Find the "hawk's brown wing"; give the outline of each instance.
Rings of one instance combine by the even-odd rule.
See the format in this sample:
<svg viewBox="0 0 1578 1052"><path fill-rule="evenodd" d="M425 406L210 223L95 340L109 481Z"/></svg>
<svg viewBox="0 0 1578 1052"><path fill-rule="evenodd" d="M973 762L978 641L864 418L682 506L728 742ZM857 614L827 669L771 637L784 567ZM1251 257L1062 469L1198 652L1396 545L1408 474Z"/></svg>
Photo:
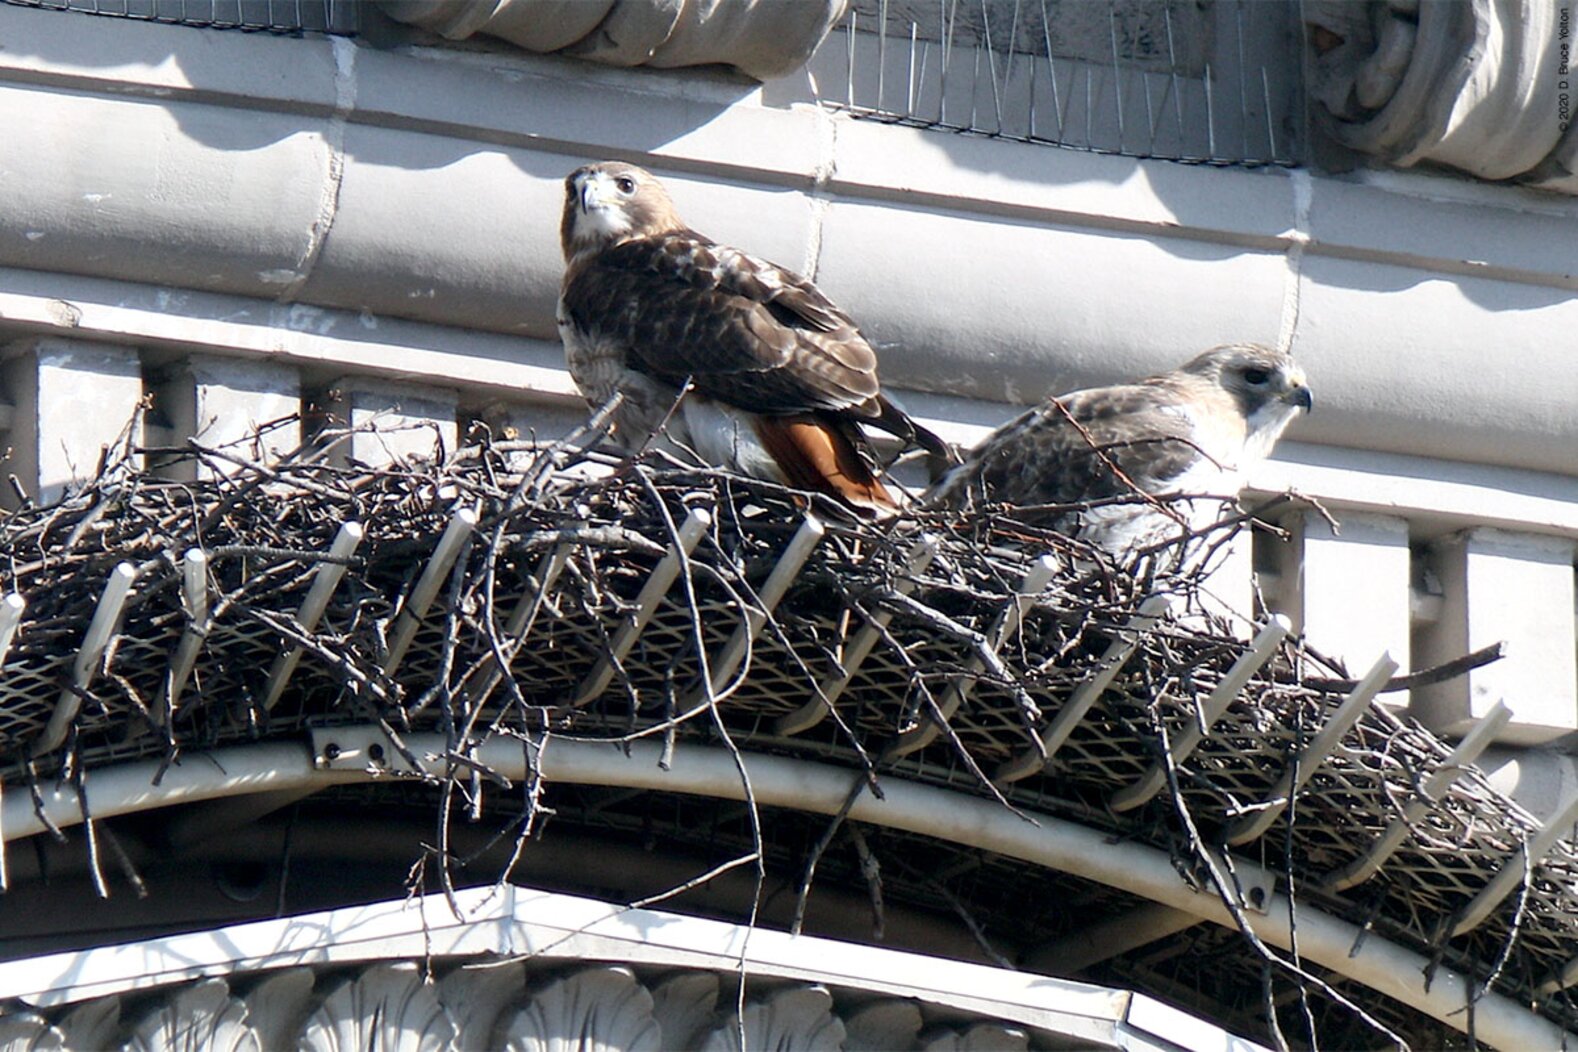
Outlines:
<svg viewBox="0 0 1578 1052"><path fill-rule="evenodd" d="M1150 495L1170 492L1199 469L1215 467L1191 438L1194 428L1189 412L1168 389L1147 383L1077 391L1031 409L995 432L967 457L962 480L984 492L987 499L1016 506L1063 505L1134 495L1135 488Z"/></svg>
<svg viewBox="0 0 1578 1052"><path fill-rule="evenodd" d="M882 415L874 352L850 319L807 280L787 270L686 231L626 241L573 265L565 283L563 303L574 322L596 339L623 346L630 366L677 386L689 378L700 393L752 412L780 415L824 410L874 419Z"/></svg>

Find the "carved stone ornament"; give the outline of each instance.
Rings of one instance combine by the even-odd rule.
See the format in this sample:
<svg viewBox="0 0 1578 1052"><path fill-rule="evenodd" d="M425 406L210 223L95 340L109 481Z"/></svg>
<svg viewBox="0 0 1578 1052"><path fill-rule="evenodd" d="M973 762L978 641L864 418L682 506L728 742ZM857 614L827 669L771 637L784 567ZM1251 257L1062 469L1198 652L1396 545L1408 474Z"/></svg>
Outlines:
<svg viewBox="0 0 1578 1052"><path fill-rule="evenodd" d="M438 987L439 999L458 1028L457 1045L464 1049L483 1049L493 1046L495 1023L506 1008L520 1003L527 993L526 968L519 960L462 965L443 978Z"/></svg>
<svg viewBox="0 0 1578 1052"><path fill-rule="evenodd" d="M383 9L394 18L459 41L480 32L538 53L560 53L618 66L648 65L667 68L712 64L728 64L761 81L786 74L803 65L834 24L844 16L848 0L657 0L382 0Z"/></svg>
<svg viewBox="0 0 1578 1052"><path fill-rule="evenodd" d="M788 987L747 1005L743 1014L744 1049L772 1049L778 1052L834 1052L841 1049L847 1033L844 1024L833 1012L833 998L826 987L817 985ZM710 1033L700 1047L703 1052L740 1052L740 1017L732 1015Z"/></svg>
<svg viewBox="0 0 1578 1052"><path fill-rule="evenodd" d="M654 1015L661 1027L665 1042L670 1048L691 1048L696 1046L702 1033L713 1021L719 993L719 981L716 975L705 972L689 972L672 975L652 985Z"/></svg>
<svg viewBox="0 0 1578 1052"><path fill-rule="evenodd" d="M111 1047L115 1042L115 1037L121 1018L121 998L111 996L92 1000L69 1009L57 1021L57 1025L64 1036L66 1049L91 1049Z"/></svg>
<svg viewBox="0 0 1578 1052"><path fill-rule="evenodd" d="M513 1052L661 1052L665 1047L661 1029L653 1014L653 997L627 967L612 966L587 969L552 981L534 993L527 1005L511 1014L497 1032L495 1046Z"/></svg>
<svg viewBox="0 0 1578 1052"><path fill-rule="evenodd" d="M995 1023L982 1023L958 1030L944 1031L929 1035L922 1047L925 1052L1024 1052L1029 1046L1029 1035L1022 1029Z"/></svg>
<svg viewBox="0 0 1578 1052"><path fill-rule="evenodd" d="M0 1048L8 1052L57 1052L65 1048L64 1037L60 1030L41 1017L31 1013L16 1013L0 1019Z"/></svg>
<svg viewBox="0 0 1578 1052"><path fill-rule="evenodd" d="M427 981L420 965L411 961L371 966L357 978L339 985L309 1018L299 1046L302 1052L360 1052L372 1048L383 1052L441 1052L452 1047L456 1030L440 1003L434 985Z"/></svg>
<svg viewBox="0 0 1578 1052"><path fill-rule="evenodd" d="M846 1014L845 1023L847 1034L844 1046L846 1052L882 1052L880 1050L914 1048L923 1023L920 1008L914 1002L882 1000L865 1005Z"/></svg>
<svg viewBox="0 0 1578 1052"><path fill-rule="evenodd" d="M719 996L733 978L705 970L650 973L622 965L471 958L465 962L384 961L323 972L305 966L203 979L123 997L109 996L58 1008L17 1011L0 1017L0 1052L71 1052L78 1049L120 1049L126 1052L358 1052L470 1052L663 1052L680 1049L741 1052L741 1021L730 998ZM978 1052L1029 1048L1026 1030L991 1018L926 1029L919 1002L865 994L846 1004L825 986L750 979L743 1019L744 1049L800 1052L925 1049L929 1052Z"/></svg>
<svg viewBox="0 0 1578 1052"><path fill-rule="evenodd" d="M1571 34L1568 5L1517 0L1478 0L1472 3L1421 3L1417 0L1311 0L1301 6L1307 88L1318 121L1327 133L1350 148L1404 167L1428 161L1448 165L1485 179L1515 179L1570 194L1578 192L1578 133L1572 118L1562 46Z"/></svg>
<svg viewBox="0 0 1578 1052"><path fill-rule="evenodd" d="M260 1037L248 1021L245 1002L231 996L229 986L223 979L203 980L178 992L138 1021L126 1049L131 1052L266 1052Z"/></svg>

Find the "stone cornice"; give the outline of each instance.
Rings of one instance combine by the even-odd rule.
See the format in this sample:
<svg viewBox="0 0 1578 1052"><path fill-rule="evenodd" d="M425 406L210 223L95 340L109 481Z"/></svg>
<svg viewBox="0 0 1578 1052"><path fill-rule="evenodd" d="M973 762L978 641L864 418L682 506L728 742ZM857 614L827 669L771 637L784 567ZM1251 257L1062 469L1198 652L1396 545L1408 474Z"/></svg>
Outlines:
<svg viewBox="0 0 1578 1052"><path fill-rule="evenodd" d="M787 81L757 89L726 75L612 69L560 58L423 48L379 52L342 39L290 40L80 17L63 36L58 13L6 6L0 13L8 45L0 60L0 130L12 147L0 225L0 265L397 317L554 342L552 311L562 266L555 235L563 173L589 157L626 156L660 170L684 213L713 236L812 272L882 346L885 376L900 386L1007 402L1171 367L1203 346L1243 339L1292 344L1320 391L1321 407L1295 439L1570 474L1578 441L1578 376L1555 333L1573 331L1578 312L1567 249L1578 234L1578 203L1529 191L1396 173L1339 180L1301 172L1207 169L877 125L794 104Z"/></svg>

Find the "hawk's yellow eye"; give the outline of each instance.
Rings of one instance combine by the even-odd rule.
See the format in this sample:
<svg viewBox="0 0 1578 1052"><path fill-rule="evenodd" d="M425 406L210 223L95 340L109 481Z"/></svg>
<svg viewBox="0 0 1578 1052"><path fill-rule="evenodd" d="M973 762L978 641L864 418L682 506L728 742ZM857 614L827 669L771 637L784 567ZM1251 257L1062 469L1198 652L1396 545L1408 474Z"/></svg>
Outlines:
<svg viewBox="0 0 1578 1052"><path fill-rule="evenodd" d="M615 184L617 188L622 194L629 195L633 193L636 187L636 181L628 176L621 176L615 179Z"/></svg>

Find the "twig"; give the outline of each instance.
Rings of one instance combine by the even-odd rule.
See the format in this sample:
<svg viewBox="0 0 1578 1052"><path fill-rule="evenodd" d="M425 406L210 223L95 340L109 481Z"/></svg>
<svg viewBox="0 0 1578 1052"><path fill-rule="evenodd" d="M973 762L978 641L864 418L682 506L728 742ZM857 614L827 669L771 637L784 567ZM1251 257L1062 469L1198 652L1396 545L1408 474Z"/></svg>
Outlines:
<svg viewBox="0 0 1578 1052"><path fill-rule="evenodd" d="M1450 680L1506 657L1507 641L1499 641L1470 653L1429 668L1390 678L1380 689L1380 693L1403 691ZM1305 685L1317 690L1334 693L1348 693L1357 687L1359 680L1310 676L1303 679Z"/></svg>

